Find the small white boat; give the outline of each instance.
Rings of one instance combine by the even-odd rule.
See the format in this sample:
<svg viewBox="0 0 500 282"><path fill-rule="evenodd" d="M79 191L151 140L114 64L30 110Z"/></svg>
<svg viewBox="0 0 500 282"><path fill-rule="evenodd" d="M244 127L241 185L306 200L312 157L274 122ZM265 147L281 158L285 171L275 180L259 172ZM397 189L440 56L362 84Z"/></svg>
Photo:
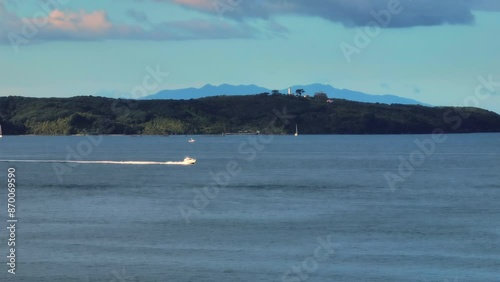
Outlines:
<svg viewBox="0 0 500 282"><path fill-rule="evenodd" d="M188 164L194 164L196 163L196 159L190 158L191 157L186 157L183 161L183 163Z"/></svg>
<svg viewBox="0 0 500 282"><path fill-rule="evenodd" d="M298 128L296 123L296 131L294 135L294 136L298 136Z"/></svg>
<svg viewBox="0 0 500 282"><path fill-rule="evenodd" d="M196 140L192 138L191 137L188 141L189 143L193 143L197 141Z"/></svg>

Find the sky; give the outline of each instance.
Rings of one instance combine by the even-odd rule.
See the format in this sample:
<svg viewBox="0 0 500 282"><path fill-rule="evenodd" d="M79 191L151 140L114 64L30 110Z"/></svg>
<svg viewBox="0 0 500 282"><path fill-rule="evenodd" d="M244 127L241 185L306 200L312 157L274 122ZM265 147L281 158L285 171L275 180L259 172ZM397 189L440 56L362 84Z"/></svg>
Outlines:
<svg viewBox="0 0 500 282"><path fill-rule="evenodd" d="M80 95L102 95L137 98L167 89L198 87L208 84L254 84L271 89L284 89L290 86L320 83L371 94L392 94L439 106L476 106L500 113L500 1L492 0L220 0L0 0L0 96L14 95L36 97L68 97Z"/></svg>

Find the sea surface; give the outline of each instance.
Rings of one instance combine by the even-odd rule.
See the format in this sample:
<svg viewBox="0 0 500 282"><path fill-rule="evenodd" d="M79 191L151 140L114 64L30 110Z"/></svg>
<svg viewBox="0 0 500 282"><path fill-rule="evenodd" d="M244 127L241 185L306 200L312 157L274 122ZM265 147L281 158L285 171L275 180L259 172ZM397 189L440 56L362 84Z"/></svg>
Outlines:
<svg viewBox="0 0 500 282"><path fill-rule="evenodd" d="M0 141L0 160L181 161L186 155L197 159L196 165L140 165L20 162L0 162L0 281L309 281L500 281L500 134L355 136L335 135L323 136L143 136L70 136L66 137L4 136ZM7 170L13 166L16 171L16 275L7 273ZM197 140L194 144L186 141L191 137Z"/></svg>

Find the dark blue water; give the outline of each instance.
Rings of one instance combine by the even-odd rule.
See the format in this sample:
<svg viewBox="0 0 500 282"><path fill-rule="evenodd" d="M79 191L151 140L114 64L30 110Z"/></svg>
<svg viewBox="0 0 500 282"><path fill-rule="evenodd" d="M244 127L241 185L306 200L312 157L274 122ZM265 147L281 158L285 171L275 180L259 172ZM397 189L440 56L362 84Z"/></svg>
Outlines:
<svg viewBox="0 0 500 282"><path fill-rule="evenodd" d="M0 140L0 160L99 160L178 161L189 155L199 161L192 166L87 164L0 163L0 193L1 221L0 246L1 256L0 281L489 281L500 281L500 134L448 135L445 140L433 141L429 135L385 136L261 136L195 137L197 143L187 143L188 137L92 137L5 137ZM17 267L15 276L7 273L7 211L7 171L8 167L16 167L17 191ZM427 145L422 149L415 143L419 139ZM319 241L328 242L325 248Z"/></svg>

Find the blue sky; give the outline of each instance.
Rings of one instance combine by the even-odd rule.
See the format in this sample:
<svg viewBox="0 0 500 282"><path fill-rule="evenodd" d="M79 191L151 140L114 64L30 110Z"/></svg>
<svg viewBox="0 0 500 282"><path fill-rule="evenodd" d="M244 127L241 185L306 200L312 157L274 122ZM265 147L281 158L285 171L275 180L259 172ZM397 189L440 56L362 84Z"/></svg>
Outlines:
<svg viewBox="0 0 500 282"><path fill-rule="evenodd" d="M500 1L490 0L400 0L329 0L317 1L293 0L111 0L105 1L63 0L30 0L20 1L0 0L0 95L17 95L39 97L62 97L116 93L126 96L143 81L148 66L170 74L146 92L151 95L163 89L200 87L207 83L255 84L272 89L283 89L291 85L318 83L374 94L393 94L435 105L475 105L500 113L500 11ZM491 80L489 87L481 87L483 80ZM347 57L346 50L356 51ZM364 37L364 45L357 42ZM478 90L483 96L475 96Z"/></svg>

